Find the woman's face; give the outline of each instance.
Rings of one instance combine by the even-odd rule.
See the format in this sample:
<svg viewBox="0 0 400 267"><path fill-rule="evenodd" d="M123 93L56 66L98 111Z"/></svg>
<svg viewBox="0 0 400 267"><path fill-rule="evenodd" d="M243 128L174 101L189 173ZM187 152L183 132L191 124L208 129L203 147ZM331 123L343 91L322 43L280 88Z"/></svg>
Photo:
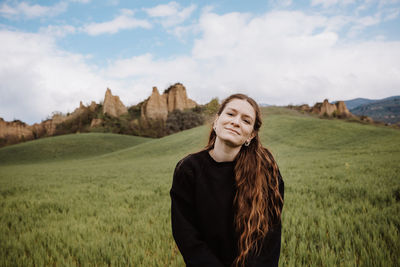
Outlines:
<svg viewBox="0 0 400 267"><path fill-rule="evenodd" d="M231 146L240 146L244 144L247 140L251 140L254 136L254 132L253 131L256 115L255 111L251 104L245 100L235 98L230 101L225 107L221 114L218 116L214 122L214 126L217 138Z"/></svg>

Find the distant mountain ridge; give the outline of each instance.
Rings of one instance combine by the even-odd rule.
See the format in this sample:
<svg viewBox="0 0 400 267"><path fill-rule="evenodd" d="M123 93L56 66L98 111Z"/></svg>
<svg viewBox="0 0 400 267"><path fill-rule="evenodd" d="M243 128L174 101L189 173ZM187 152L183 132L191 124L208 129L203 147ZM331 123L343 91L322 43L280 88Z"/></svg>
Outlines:
<svg viewBox="0 0 400 267"><path fill-rule="evenodd" d="M371 118L375 121L383 122L389 124L393 124L400 123L400 95L396 96L392 96L385 98L381 99L377 99L357 98L349 100L344 101L351 113L360 116L366 116ZM331 102L336 103L337 101Z"/></svg>
<svg viewBox="0 0 400 267"><path fill-rule="evenodd" d="M364 98L355 98L350 100L344 101L349 110L350 110L362 105L372 103L380 100L375 100Z"/></svg>
<svg viewBox="0 0 400 267"><path fill-rule="evenodd" d="M379 100L377 100L360 105L350 109L351 113L361 116L367 116L371 118L376 121L381 121L390 124L400 123L400 96L394 96L386 98Z"/></svg>
<svg viewBox="0 0 400 267"><path fill-rule="evenodd" d="M350 111L362 105L364 105L378 102L383 101L391 100L393 99L400 98L400 94L399 96L391 96L386 98L380 99L374 99L362 98L358 98L347 100L344 101L347 107ZM335 100L334 104L336 102Z"/></svg>

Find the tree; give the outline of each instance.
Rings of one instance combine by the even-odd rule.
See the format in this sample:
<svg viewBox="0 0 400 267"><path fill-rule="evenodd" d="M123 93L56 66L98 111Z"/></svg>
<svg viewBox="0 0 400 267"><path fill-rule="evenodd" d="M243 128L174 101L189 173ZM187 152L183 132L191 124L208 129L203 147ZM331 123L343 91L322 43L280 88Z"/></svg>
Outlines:
<svg viewBox="0 0 400 267"><path fill-rule="evenodd" d="M166 122L166 130L167 134L171 134L177 132L195 127L203 124L204 122L204 116L200 113L198 113L192 110L187 110L183 111L179 110L175 110L171 112L168 115Z"/></svg>

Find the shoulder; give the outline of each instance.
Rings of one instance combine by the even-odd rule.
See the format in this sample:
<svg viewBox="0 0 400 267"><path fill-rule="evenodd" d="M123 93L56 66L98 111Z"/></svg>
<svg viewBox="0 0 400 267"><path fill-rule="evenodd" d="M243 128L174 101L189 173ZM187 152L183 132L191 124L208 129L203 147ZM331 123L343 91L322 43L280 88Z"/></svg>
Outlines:
<svg viewBox="0 0 400 267"><path fill-rule="evenodd" d="M202 167L202 158L204 157L204 150L196 153L190 154L181 159L176 165L174 172L173 177L172 191L181 191L182 188L192 188L195 183L196 177L200 171Z"/></svg>
<svg viewBox="0 0 400 267"><path fill-rule="evenodd" d="M204 161L205 155L205 153L209 153L205 150L203 150L198 152L190 154L181 159L176 165L175 169L175 173L180 172L194 171L196 169L201 167Z"/></svg>

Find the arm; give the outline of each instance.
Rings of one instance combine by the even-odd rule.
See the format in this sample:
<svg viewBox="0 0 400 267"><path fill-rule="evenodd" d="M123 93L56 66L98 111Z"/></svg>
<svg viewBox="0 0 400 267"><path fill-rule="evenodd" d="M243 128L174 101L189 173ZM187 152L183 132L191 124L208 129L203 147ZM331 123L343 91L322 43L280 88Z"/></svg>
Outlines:
<svg viewBox="0 0 400 267"><path fill-rule="evenodd" d="M280 222L272 228L268 233L266 237L264 238L262 247L259 256L254 259L249 265L249 266L253 267L278 266L279 259L280 255L281 241L281 222ZM278 181L279 179L279 190L283 201L284 197L284 182L279 171ZM282 202L281 210L282 212L283 204Z"/></svg>
<svg viewBox="0 0 400 267"><path fill-rule="evenodd" d="M172 187L170 191L171 201L171 219L173 236L187 266L203 266L220 267L224 266L220 261L209 249L206 243L201 239L200 234L195 225L196 213L193 197L194 197L194 179L193 174L187 166L185 167L180 161L175 169Z"/></svg>

